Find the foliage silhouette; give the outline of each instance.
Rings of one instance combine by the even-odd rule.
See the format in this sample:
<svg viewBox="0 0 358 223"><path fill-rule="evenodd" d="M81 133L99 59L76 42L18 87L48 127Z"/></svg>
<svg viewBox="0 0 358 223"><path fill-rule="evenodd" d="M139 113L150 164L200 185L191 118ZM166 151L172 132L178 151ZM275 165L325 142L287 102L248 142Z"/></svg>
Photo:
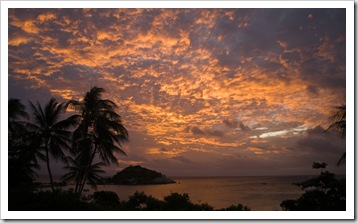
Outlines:
<svg viewBox="0 0 358 223"><path fill-rule="evenodd" d="M51 186L53 192L55 191L53 181L50 165L50 154L57 160L61 160L67 163L63 149L70 150L69 144L71 140L71 135L72 133L68 130L72 127L76 125L75 117L72 116L64 120L59 121L60 115L65 111L63 103L59 103L53 98L44 106L46 107L42 108L38 101L36 105L30 102L30 106L32 113L33 123L29 122L26 125L27 129L29 129L32 140L32 148L35 148L35 150L45 151L45 159L48 172L50 180Z"/></svg>
<svg viewBox="0 0 358 223"><path fill-rule="evenodd" d="M325 169L327 165L325 162L319 163L321 162L313 162L312 168L315 169L321 169L321 173L322 173L322 169Z"/></svg>
<svg viewBox="0 0 358 223"><path fill-rule="evenodd" d="M97 191L91 196L92 198L92 202L99 205L106 207L112 207L119 206L120 204L120 200L117 194L111 191Z"/></svg>
<svg viewBox="0 0 358 223"><path fill-rule="evenodd" d="M298 198L299 199L293 200L284 200L280 205L283 210L290 211L346 211L346 194L345 179L336 179L335 175L327 171L321 172L319 176L309 179L303 182L293 184L307 191Z"/></svg>
<svg viewBox="0 0 358 223"><path fill-rule="evenodd" d="M77 119L79 120L79 124L77 128L74 132L73 139L74 153L76 157L75 160L79 163L79 167L75 180L76 185L75 192L81 194L85 184L88 180L92 164L97 154L106 166L112 163L117 164L117 159L113 153L118 153L122 155L126 155L122 148L121 143L128 140L128 132L123 125L121 120L121 116L114 111L119 107L111 100L102 99L102 95L105 91L103 88L93 87L86 94L81 101L71 100L66 104L66 107L72 107L78 112Z"/></svg>
<svg viewBox="0 0 358 223"><path fill-rule="evenodd" d="M239 205L234 206L236 205L232 205L226 208L220 209L218 210L221 211L250 211L251 209L247 206L241 205L243 204L237 204Z"/></svg>
<svg viewBox="0 0 358 223"><path fill-rule="evenodd" d="M79 160L74 159L71 157L67 157L67 159L69 163L69 165L64 167L66 169L70 171L63 176L62 176L60 180L64 182L67 182L73 180L76 182L77 179L78 181L78 177L81 176L81 172L79 172L84 170L84 169ZM97 183L101 181L102 177L99 175L105 172L100 168L105 165L104 164L103 162L100 162L95 164L91 164L90 166L85 169L87 175L87 179L88 183L92 186L90 187L97 188ZM75 157L78 159L79 157L80 156Z"/></svg>
<svg viewBox="0 0 358 223"><path fill-rule="evenodd" d="M14 195L12 200L9 200L9 210L12 211L104 211L105 209L98 205L94 204L81 200L79 195L74 193L57 191L53 192L45 191L34 193L21 194Z"/></svg>
<svg viewBox="0 0 358 223"><path fill-rule="evenodd" d="M126 202L125 203L125 209L131 211L159 211L163 210L163 208L164 202L157 199L149 195L149 196L143 193L145 192L135 192L134 194L130 196L128 201Z"/></svg>
<svg viewBox="0 0 358 223"><path fill-rule="evenodd" d="M12 188L17 187L21 187L28 188L29 184L31 184L34 177L37 176L35 169L38 169L39 167L37 160L32 158L34 157L28 152L29 148L26 139L29 133L25 126L25 122L29 117L28 113L25 110L25 106L21 103L19 99L9 99L8 104L8 140L9 170L8 174L9 186Z"/></svg>
<svg viewBox="0 0 358 223"><path fill-rule="evenodd" d="M325 131L327 132L330 131L335 131L340 133L342 138L345 138L346 134L346 106L344 103L343 105L335 107L335 111L329 118L331 124L329 126ZM344 152L338 161L337 164L339 167L346 159L346 152Z"/></svg>
<svg viewBox="0 0 358 223"><path fill-rule="evenodd" d="M9 133L8 137L10 142L15 143L15 142L19 142L19 137L21 140L21 138L26 132L26 130L24 124L21 120L22 119L28 119L29 117L28 113L25 110L25 106L21 103L19 99L15 99L13 98L8 100L8 127Z"/></svg>
<svg viewBox="0 0 358 223"><path fill-rule="evenodd" d="M128 200L120 200L116 193L109 191L98 191L91 195L86 196L71 192L64 192L57 190L54 192L44 191L28 193L21 191L17 191L20 193L13 194L11 200L9 200L9 210L12 211L215 211L213 207L206 203L196 204L192 203L189 199L189 195L185 194L173 193L165 197L164 200L160 200L149 195L144 194L144 192L136 192L130 196ZM237 206L233 205L222 209L218 209L218 211L250 211L250 208L239 203Z"/></svg>
<svg viewBox="0 0 358 223"><path fill-rule="evenodd" d="M182 194L176 193L171 193L171 195L164 197L165 204L164 206L164 210L189 211L212 211L213 207L206 203L200 204L194 204L190 201L189 196L187 193Z"/></svg>
<svg viewBox="0 0 358 223"><path fill-rule="evenodd" d="M164 197L164 201L155 198L147 195L142 192L136 192L131 196L127 202L124 202L125 206L125 210L142 211L212 211L213 207L206 203L200 204L196 204L192 203L189 199L189 195L185 193L183 194L176 193L172 193L169 195Z"/></svg>

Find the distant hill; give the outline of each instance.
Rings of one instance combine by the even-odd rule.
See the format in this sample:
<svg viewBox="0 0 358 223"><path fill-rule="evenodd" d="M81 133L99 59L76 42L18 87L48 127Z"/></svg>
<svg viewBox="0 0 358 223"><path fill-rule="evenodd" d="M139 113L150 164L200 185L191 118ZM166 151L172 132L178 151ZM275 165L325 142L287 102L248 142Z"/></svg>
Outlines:
<svg viewBox="0 0 358 223"><path fill-rule="evenodd" d="M107 178L104 183L109 184L133 185L138 185L159 184L165 184L176 183L176 182L168 178L164 175L153 170L150 170L141 166L137 165L138 166L130 166L117 173L112 177L111 178Z"/></svg>

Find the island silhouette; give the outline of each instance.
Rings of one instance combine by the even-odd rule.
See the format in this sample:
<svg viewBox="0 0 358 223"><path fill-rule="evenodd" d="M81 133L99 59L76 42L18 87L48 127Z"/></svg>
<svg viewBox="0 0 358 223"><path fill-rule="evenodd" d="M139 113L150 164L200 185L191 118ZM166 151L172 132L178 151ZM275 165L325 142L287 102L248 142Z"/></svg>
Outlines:
<svg viewBox="0 0 358 223"><path fill-rule="evenodd" d="M137 185L160 184L167 184L176 183L175 181L156 171L145 168L138 165L134 166L130 165L132 166L127 167L121 171L116 173L113 177L111 177L103 179L102 184L128 185Z"/></svg>

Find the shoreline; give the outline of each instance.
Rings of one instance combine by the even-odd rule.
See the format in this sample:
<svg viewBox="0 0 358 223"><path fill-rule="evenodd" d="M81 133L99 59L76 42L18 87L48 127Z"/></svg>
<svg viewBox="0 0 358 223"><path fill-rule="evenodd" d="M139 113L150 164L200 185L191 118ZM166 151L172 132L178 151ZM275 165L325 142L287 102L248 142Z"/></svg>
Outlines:
<svg viewBox="0 0 358 223"><path fill-rule="evenodd" d="M187 193L193 203L207 203L211 205L216 209L225 208L233 204L241 203L251 208L251 210L266 211L270 211L280 209L280 204L283 200L290 199L297 199L304 191L291 184L307 179L306 176L301 177L290 176L288 177L256 177L214 178L172 178L178 183L172 184L128 185L102 184L97 186L97 190L90 187L91 186L86 184L84 194L87 195L92 194L96 191L111 191L116 193L121 200L126 200L136 192L143 192L147 195L150 195L158 199L162 199L174 192L182 194ZM63 187L58 187L59 190L66 191L70 191L75 185L69 184ZM46 190L44 187L42 190Z"/></svg>

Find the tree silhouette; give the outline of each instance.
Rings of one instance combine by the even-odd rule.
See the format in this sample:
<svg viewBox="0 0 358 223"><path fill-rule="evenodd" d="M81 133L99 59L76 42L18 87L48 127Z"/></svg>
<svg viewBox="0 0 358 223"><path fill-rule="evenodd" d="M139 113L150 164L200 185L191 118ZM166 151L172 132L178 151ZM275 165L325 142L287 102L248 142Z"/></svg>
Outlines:
<svg viewBox="0 0 358 223"><path fill-rule="evenodd" d="M9 161L8 165L9 175L9 186L13 188L16 187L20 187L24 184L32 182L32 179L37 175L34 169L38 169L39 167L37 160L29 153L28 141L26 140L28 135L28 131L25 127L25 122L29 117L28 113L25 110L25 106L21 103L19 99L10 98L8 102L8 149Z"/></svg>
<svg viewBox="0 0 358 223"><path fill-rule="evenodd" d="M109 165L112 163L117 164L117 160L115 153L126 155L122 148L122 142L128 141L128 132L123 125L121 120L121 116L114 111L118 108L114 101L102 99L102 94L106 91L102 88L95 87L90 88L90 90L81 101L73 100L68 102L67 107L71 107L80 113L78 116L80 120L78 127L74 132L73 137L73 143L75 150L76 160L78 163L78 172L75 181L76 185L75 192L81 194L85 184L89 178L91 167L96 155L105 165Z"/></svg>
<svg viewBox="0 0 358 223"><path fill-rule="evenodd" d="M322 174L322 169L325 169L327 165L325 162L319 163L321 162L313 162L312 168L315 169L320 169L321 171Z"/></svg>
<svg viewBox="0 0 358 223"><path fill-rule="evenodd" d="M54 191L54 187L52 175L50 165L50 154L57 160L59 159L66 162L65 155L63 149L71 150L69 144L71 140L71 133L69 130L70 128L75 126L77 122L76 121L75 117L72 116L64 120L59 121L61 113L65 111L63 103L59 103L53 98L45 105L44 110L41 106L38 101L35 106L31 101L30 106L32 113L33 123L28 122L26 126L31 132L31 147L36 151L40 150L45 152L45 159L50 180L52 191Z"/></svg>
<svg viewBox="0 0 358 223"><path fill-rule="evenodd" d="M346 211L346 184L345 179L337 179L335 174L325 171L323 173L322 169L325 169L326 165L325 163L313 163L312 167L315 169L321 168L321 172L318 176L310 178L302 182L292 184L301 188L301 190L306 190L298 199L292 200L286 200L282 201L280 205L283 210L290 211Z"/></svg>
<svg viewBox="0 0 358 223"><path fill-rule="evenodd" d="M19 99L9 99L8 104L8 136L9 150L9 154L10 158L14 158L18 157L18 153L23 144L23 138L26 133L27 133L24 122L22 119L28 119L29 115L28 114L25 110L25 106L21 103Z"/></svg>
<svg viewBox="0 0 358 223"><path fill-rule="evenodd" d="M65 169L69 170L69 172L63 176L62 175L61 180L66 182L72 180L76 182L83 176L83 172L87 172L87 179L90 185L94 188L96 188L96 183L98 183L101 179L101 178L100 174L105 172L100 168L105 165L104 164L103 162L98 162L100 163L93 164L85 169L80 160L79 161L80 156L78 156L74 159L70 157L67 158L69 163L69 165L64 167ZM84 189L82 188L76 188L76 191L81 191ZM79 187L83 185L75 185Z"/></svg>
<svg viewBox="0 0 358 223"><path fill-rule="evenodd" d="M344 138L346 135L346 105L340 105L342 106L337 106L335 107L335 111L329 118L331 124L329 126L325 131L335 131L340 133L342 138ZM337 163L338 166L342 164L343 160L344 162L346 158L346 152L344 152L340 158Z"/></svg>
<svg viewBox="0 0 358 223"><path fill-rule="evenodd" d="M28 114L25 110L25 106L21 103L19 99L15 99L13 98L8 100L8 119L9 127L8 125L9 133L9 138L13 139L13 137L16 137L20 135L24 132L25 132L25 128L23 124L24 123L20 121L22 117L23 118L28 119L29 115Z"/></svg>

